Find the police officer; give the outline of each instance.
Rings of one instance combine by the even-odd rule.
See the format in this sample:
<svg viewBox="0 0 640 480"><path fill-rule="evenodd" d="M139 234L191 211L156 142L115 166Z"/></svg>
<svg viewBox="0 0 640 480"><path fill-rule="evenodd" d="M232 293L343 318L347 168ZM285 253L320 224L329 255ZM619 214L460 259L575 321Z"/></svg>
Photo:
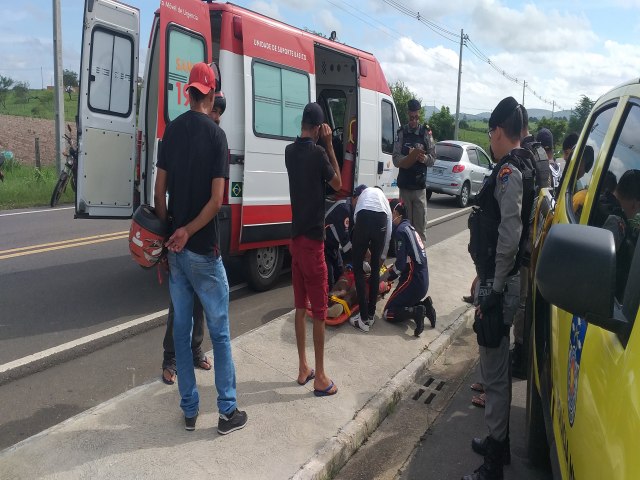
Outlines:
<svg viewBox="0 0 640 480"><path fill-rule="evenodd" d="M349 258L351 252L350 227L353 208L349 199L343 199L335 202L327 211L325 215L325 234L324 250L328 273L328 283L329 291L331 291L335 283L342 274L344 269L343 264L343 257Z"/></svg>
<svg viewBox="0 0 640 480"><path fill-rule="evenodd" d="M433 329L436 323L436 313L430 297L425 298L429 287L429 276L427 258L423 242L413 226L407 220L405 207L401 201L394 199L390 203L393 228L392 235L396 242L396 262L380 277L383 281L395 279L400 276L398 284L384 308L384 318L390 322L399 322L409 319L413 319L416 325L414 335L418 336L424 331L424 320L425 314L429 319Z"/></svg>
<svg viewBox="0 0 640 480"><path fill-rule="evenodd" d="M463 480L490 480L503 478L503 465L510 460L508 436L511 392L509 369L509 334L510 326L519 303L520 285L519 271L521 255L528 237L528 228L523 228L528 222L534 198L534 181L533 158L529 151L520 147L521 132L523 127L523 109L513 97L507 97L498 104L492 113L489 122L489 135L492 156L497 163L478 196L478 206L472 213L469 220L471 239L469 250L474 261L479 279L474 327L478 338L482 381L486 395L485 419L489 435L483 439L472 439L472 449L484 456L484 463L472 474L463 476Z"/></svg>
<svg viewBox="0 0 640 480"><path fill-rule="evenodd" d="M425 124L419 126L419 113L421 109L420 101L412 98L408 103L409 123L398 130L392 158L395 166L399 168L397 182L400 192L400 198L407 209L408 219L421 237L424 243L426 240L427 212L426 185L426 176L427 166L432 166L435 161L435 147L430 128Z"/></svg>

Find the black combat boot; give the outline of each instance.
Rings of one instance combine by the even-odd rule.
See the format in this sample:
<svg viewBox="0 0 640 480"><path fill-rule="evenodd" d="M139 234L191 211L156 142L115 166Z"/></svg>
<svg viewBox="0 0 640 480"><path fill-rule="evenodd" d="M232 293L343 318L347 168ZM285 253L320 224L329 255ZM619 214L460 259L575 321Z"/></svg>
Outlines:
<svg viewBox="0 0 640 480"><path fill-rule="evenodd" d="M484 457L487 453L487 446L486 446L489 436L483 438L473 438L471 443L472 449L474 452ZM510 442L508 434L506 438L502 444L502 461L503 465L510 465L511 461L510 448Z"/></svg>
<svg viewBox="0 0 640 480"><path fill-rule="evenodd" d="M426 311L426 315L430 322L432 328L435 328L436 322L436 312L433 306L432 298L429 296L420 302L424 306Z"/></svg>
<svg viewBox="0 0 640 480"><path fill-rule="evenodd" d="M503 451L503 444L489 436L488 436L485 443L486 449L486 454L484 458L484 462L474 473L463 476L461 480L503 480L503 465L502 461Z"/></svg>
<svg viewBox="0 0 640 480"><path fill-rule="evenodd" d="M521 379L527 379L525 351L523 344L519 343L514 343L514 347L511 351L511 358L512 376Z"/></svg>

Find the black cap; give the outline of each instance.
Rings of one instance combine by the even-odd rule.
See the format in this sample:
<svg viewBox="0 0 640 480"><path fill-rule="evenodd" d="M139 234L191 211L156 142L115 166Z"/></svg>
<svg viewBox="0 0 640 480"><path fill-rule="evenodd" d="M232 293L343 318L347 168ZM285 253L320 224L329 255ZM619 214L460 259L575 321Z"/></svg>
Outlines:
<svg viewBox="0 0 640 480"><path fill-rule="evenodd" d="M542 147L546 149L553 149L553 144L554 144L552 132L546 128L542 128L537 132L536 140L541 143Z"/></svg>
<svg viewBox="0 0 640 480"><path fill-rule="evenodd" d="M412 99L408 101L407 106L409 111L413 112L418 111L421 109L421 105L419 101L415 99Z"/></svg>
<svg viewBox="0 0 640 480"><path fill-rule="evenodd" d="M324 121L324 114L319 104L315 102L307 104L304 108L302 118L302 123L303 123L315 126L321 125Z"/></svg>
<svg viewBox="0 0 640 480"><path fill-rule="evenodd" d="M507 97L500 101L491 114L489 121L489 128L493 129L500 125L507 120L512 113L519 105L516 99L512 97Z"/></svg>

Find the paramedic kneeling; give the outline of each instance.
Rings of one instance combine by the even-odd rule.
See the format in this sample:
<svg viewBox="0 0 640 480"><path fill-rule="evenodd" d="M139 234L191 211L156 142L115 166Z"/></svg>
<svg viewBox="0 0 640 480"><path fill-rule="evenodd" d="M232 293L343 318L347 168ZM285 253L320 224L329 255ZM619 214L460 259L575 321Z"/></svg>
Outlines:
<svg viewBox="0 0 640 480"><path fill-rule="evenodd" d="M400 200L394 199L391 204L393 231L392 235L396 242L396 261L383 275L381 280L393 280L399 276L399 283L389 299L384 309L384 317L387 321L396 322L412 319L416 322L415 336L419 336L424 329L424 318L426 313L433 328L436 323L436 313L430 297L424 298L428 292L429 280L427 257L421 237L407 219L407 211L405 206Z"/></svg>

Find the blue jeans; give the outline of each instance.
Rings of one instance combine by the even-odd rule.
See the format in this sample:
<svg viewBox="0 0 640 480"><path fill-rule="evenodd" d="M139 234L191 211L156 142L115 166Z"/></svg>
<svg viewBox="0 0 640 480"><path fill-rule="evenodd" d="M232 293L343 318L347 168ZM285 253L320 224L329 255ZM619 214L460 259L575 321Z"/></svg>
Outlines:
<svg viewBox="0 0 640 480"><path fill-rule="evenodd" d="M217 404L219 412L223 414L231 414L236 408L236 388L235 369L232 356L230 339L228 310L229 298L229 287L225 270L220 257L200 255L185 249L179 253L169 252L168 257L170 269L170 293L174 308L174 321L173 330L179 392L181 396L181 407L186 417L192 417L199 411L199 395L195 379L191 345L193 322L192 314L194 293L198 296L204 309L207 325L213 346L215 382L218 395Z"/></svg>

